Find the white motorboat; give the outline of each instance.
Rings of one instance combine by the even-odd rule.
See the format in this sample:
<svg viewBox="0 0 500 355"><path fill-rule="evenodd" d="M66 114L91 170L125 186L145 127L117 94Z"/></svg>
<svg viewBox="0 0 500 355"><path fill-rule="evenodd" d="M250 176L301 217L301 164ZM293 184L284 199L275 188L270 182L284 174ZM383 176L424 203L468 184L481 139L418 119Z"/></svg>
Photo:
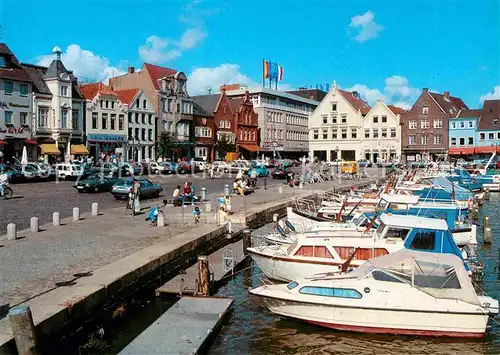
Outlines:
<svg viewBox="0 0 500 355"><path fill-rule="evenodd" d="M268 278L287 282L297 278L323 272L339 272L342 265L353 255L350 266L357 267L370 258L395 252L404 248L448 253L452 253L462 258L462 253L455 244L447 226L446 221L438 219L407 215L393 215L383 213L380 218L380 223L377 230L368 232L365 236L353 237L344 237L342 233L335 235L322 232L313 232L313 237L309 237L304 233L298 233L295 241L289 245L261 245L246 249L248 253Z"/></svg>
<svg viewBox="0 0 500 355"><path fill-rule="evenodd" d="M333 276L326 274L297 279L289 284L265 285L250 290L251 294L263 298L266 306L273 314L293 318L321 326L344 331L429 336L473 338L484 337L489 319L498 315L499 302L491 297L477 295L460 258L452 254L439 254L405 249L397 252L372 259L353 271L342 275Z"/></svg>

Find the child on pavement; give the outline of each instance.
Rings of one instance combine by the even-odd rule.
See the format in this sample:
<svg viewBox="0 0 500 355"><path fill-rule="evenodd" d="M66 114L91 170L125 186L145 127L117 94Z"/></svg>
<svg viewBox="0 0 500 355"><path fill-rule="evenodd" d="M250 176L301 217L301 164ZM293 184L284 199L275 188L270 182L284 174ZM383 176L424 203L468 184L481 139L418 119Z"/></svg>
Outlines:
<svg viewBox="0 0 500 355"><path fill-rule="evenodd" d="M196 206L196 207L193 208L193 215L195 222L195 224L199 224L201 218L201 214L202 212L200 208Z"/></svg>

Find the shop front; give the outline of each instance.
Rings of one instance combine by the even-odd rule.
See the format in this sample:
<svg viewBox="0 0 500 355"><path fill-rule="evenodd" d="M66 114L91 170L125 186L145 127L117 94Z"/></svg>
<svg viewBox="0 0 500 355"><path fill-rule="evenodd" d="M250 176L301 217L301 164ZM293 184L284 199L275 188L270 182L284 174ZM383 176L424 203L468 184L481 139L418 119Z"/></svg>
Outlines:
<svg viewBox="0 0 500 355"><path fill-rule="evenodd" d="M2 128L0 128L0 151L2 151L2 160L7 163L20 163L22 156L24 147L26 147L28 161L36 161L37 157L37 141L32 138L31 130L22 126L17 127L13 126Z"/></svg>
<svg viewBox="0 0 500 355"><path fill-rule="evenodd" d="M116 155L123 151L123 147L126 140L126 136L122 135L106 134L87 134L87 144L88 152L96 161L103 157Z"/></svg>

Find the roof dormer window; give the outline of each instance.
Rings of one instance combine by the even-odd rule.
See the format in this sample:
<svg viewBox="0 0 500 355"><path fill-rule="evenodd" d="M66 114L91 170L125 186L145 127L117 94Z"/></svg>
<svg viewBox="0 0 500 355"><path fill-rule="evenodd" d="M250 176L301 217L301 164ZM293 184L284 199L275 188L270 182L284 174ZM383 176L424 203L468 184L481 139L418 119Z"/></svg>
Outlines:
<svg viewBox="0 0 500 355"><path fill-rule="evenodd" d="M0 56L0 66L1 68L5 68L6 66L6 60L4 56Z"/></svg>

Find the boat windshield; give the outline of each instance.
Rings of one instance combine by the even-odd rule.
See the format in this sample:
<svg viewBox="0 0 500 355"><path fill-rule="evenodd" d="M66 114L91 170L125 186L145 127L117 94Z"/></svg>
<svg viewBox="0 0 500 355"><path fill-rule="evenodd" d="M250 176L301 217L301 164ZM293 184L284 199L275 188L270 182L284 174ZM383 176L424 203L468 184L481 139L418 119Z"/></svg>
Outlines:
<svg viewBox="0 0 500 355"><path fill-rule="evenodd" d="M352 219L352 223L358 227L365 227L369 222L368 218L365 215L361 215L357 217Z"/></svg>
<svg viewBox="0 0 500 355"><path fill-rule="evenodd" d="M382 222L380 222L376 232L379 238L400 238L404 240L410 231L412 229L408 228L404 228L392 226L388 226Z"/></svg>

